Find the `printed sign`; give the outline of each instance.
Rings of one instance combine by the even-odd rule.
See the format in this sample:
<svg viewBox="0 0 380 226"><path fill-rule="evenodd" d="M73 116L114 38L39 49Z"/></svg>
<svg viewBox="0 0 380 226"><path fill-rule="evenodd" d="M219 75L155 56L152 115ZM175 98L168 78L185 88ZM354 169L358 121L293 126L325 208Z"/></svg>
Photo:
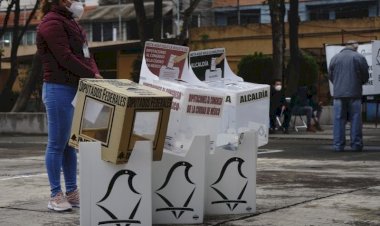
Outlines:
<svg viewBox="0 0 380 226"><path fill-rule="evenodd" d="M369 81L363 85L363 95L375 95L380 94L380 64L377 59L380 61L380 41L373 41L372 43L364 44L360 44L358 48L357 52L361 53L366 59L369 66ZM345 48L345 46L335 45L326 45L326 54L327 70L329 67L331 59L343 49ZM333 86L330 81L330 92L333 97Z"/></svg>
<svg viewBox="0 0 380 226"><path fill-rule="evenodd" d="M220 116L222 112L222 108L224 99L222 97L218 96L212 96L193 94L189 94L188 101L188 103L186 113L191 114L195 114L207 116L215 116L219 117Z"/></svg>
<svg viewBox="0 0 380 226"><path fill-rule="evenodd" d="M152 73L161 78L170 80L181 79L182 73L186 60L187 54L190 48L186 47L177 45L172 45L163 43L149 42L145 42L145 48L144 55L146 62L148 68Z"/></svg>
<svg viewBox="0 0 380 226"><path fill-rule="evenodd" d="M202 50L198 51L194 51L190 52L189 57L190 65L198 79L202 81L211 81L220 79L224 78L225 56L225 48L218 48L216 49Z"/></svg>

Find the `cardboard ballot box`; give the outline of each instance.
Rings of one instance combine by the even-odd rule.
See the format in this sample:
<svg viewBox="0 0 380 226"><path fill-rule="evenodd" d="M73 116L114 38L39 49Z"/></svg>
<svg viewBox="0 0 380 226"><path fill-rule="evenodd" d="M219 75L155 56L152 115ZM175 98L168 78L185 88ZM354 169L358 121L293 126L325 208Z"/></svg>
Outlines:
<svg viewBox="0 0 380 226"><path fill-rule="evenodd" d="M101 79L86 79L80 80L77 93L76 105L69 144L78 149L78 143L88 141L100 141L102 146L101 156L103 160L113 163L118 164L127 162L137 140L153 140L153 160L160 160L162 155L170 112L172 101L172 96L167 93L123 79L113 80L109 79L105 80Z"/></svg>

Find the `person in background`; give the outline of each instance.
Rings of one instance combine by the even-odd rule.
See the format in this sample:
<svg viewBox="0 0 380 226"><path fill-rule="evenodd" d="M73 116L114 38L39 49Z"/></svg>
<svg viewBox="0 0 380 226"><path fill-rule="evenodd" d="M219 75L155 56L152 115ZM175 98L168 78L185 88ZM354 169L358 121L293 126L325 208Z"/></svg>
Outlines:
<svg viewBox="0 0 380 226"><path fill-rule="evenodd" d="M306 125L307 123L307 127L306 131L309 132L316 132L316 129L312 126L311 121L313 117L313 109L310 105L309 107L309 102L307 94L308 93L306 85L298 88L296 92L292 97L291 104L292 114L295 115L306 115L307 120Z"/></svg>
<svg viewBox="0 0 380 226"><path fill-rule="evenodd" d="M314 122L314 126L317 131L323 131L323 130L320 125L320 119L322 112L323 107L322 106L322 102L318 101L317 98L316 94L317 92L315 86L310 86L308 89L307 97L308 97L309 106L313 107L312 108L312 118Z"/></svg>
<svg viewBox="0 0 380 226"><path fill-rule="evenodd" d="M339 152L344 150L346 141L345 138L345 131L347 116L351 126L350 131L351 148L355 151L363 151L362 126L362 115L361 111L362 107L362 85L368 82L369 76L368 69L369 67L365 57L357 52L358 47L358 43L354 40L346 42L346 47L333 57L330 62L329 69L329 79L333 85L333 102L334 114L333 135L334 137L333 142L334 150Z"/></svg>
<svg viewBox="0 0 380 226"><path fill-rule="evenodd" d="M79 207L79 191L77 185L77 158L75 149L68 146L68 142L71 130L71 125L73 117L74 109L72 102L76 93L78 84L80 78L102 78L99 72L95 62L89 52L85 32L76 21L80 18L83 13L83 5L80 1L70 0L46 0L41 2L43 18L37 28L37 35L36 40L38 52L41 58L43 66L43 87L42 98L46 109L48 125L48 142L45 155L45 161L51 192L48 208L57 211L65 211L70 210L74 207ZM64 194L61 187L61 170L63 171L66 193Z"/></svg>
<svg viewBox="0 0 380 226"><path fill-rule="evenodd" d="M284 117L284 119L281 125L281 127L284 133L288 133L289 124L291 116L290 111L283 92L282 89L282 84L281 80L279 80L275 79L271 86L270 95L270 126L269 133L273 134L276 130L276 121L278 116L280 119L281 113Z"/></svg>

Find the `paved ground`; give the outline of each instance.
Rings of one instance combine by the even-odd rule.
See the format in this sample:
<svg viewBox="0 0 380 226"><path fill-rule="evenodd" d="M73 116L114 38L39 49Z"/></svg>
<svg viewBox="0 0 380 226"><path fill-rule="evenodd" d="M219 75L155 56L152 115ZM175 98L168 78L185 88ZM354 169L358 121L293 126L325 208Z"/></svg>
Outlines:
<svg viewBox="0 0 380 226"><path fill-rule="evenodd" d="M314 134L302 132L287 134L277 134L271 135L269 144L259 149L257 168L257 213L250 215L206 216L204 225L282 225L286 226L309 225L354 225L361 226L380 225L380 128L376 128L372 125L366 125L364 131L365 151L360 153L348 151L341 153L335 153L331 151L331 127L325 126L326 131ZM75 210L68 213L60 214L48 211L46 207L49 190L45 168L43 154L46 143L46 136L33 137L0 135L0 226L27 225L79 225L79 211Z"/></svg>

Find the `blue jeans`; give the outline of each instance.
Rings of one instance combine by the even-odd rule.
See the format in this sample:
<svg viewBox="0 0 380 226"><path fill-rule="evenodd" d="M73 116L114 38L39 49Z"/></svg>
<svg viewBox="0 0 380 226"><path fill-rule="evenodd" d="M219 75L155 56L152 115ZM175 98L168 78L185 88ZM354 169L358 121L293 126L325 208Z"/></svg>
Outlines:
<svg viewBox="0 0 380 226"><path fill-rule="evenodd" d="M68 146L68 141L70 136L72 120L73 118L74 108L71 103L76 93L76 89L77 88L65 85L45 82L43 85L42 98L46 109L48 124L48 142L45 155L45 162L51 190L51 197L54 197L57 193L61 192L61 169L63 172L66 189L66 192L74 191L77 187L77 157L75 149Z"/></svg>
<svg viewBox="0 0 380 226"><path fill-rule="evenodd" d="M308 106L294 106L292 109L292 114L295 115L306 115L307 121L307 126L310 127L311 125L311 119L313 115L313 111L312 107Z"/></svg>
<svg viewBox="0 0 380 226"><path fill-rule="evenodd" d="M334 101L334 120L333 131L334 139L333 143L335 150L343 150L345 145L345 130L347 118L351 125L350 128L350 134L351 148L355 150L360 150L363 148L362 129L362 117L361 108L362 104L360 98L335 98Z"/></svg>

